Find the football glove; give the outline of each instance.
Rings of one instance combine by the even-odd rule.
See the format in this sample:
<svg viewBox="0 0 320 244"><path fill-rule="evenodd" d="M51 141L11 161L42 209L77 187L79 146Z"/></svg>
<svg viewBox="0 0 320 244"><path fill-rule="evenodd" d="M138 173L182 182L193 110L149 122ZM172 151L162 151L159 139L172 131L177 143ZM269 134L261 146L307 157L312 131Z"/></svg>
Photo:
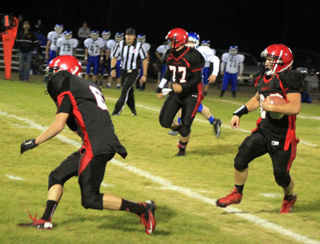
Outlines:
<svg viewBox="0 0 320 244"><path fill-rule="evenodd" d="M30 140L25 140L21 145L21 149L20 154L22 154L26 151L34 148L38 146L35 142L35 139L28 139Z"/></svg>

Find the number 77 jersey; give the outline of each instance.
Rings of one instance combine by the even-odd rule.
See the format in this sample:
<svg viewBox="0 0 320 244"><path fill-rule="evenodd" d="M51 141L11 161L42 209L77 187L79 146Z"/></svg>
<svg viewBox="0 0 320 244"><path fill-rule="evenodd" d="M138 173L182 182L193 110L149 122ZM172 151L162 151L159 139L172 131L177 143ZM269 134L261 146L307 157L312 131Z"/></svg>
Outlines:
<svg viewBox="0 0 320 244"><path fill-rule="evenodd" d="M200 52L199 53L196 49L192 49L185 47L177 52L172 52L168 57L166 61L167 69L163 77L168 81L172 77L173 83L179 83L182 87L182 94L189 94L198 93L199 90L202 90L201 73L202 68L204 67L205 61L203 57Z"/></svg>

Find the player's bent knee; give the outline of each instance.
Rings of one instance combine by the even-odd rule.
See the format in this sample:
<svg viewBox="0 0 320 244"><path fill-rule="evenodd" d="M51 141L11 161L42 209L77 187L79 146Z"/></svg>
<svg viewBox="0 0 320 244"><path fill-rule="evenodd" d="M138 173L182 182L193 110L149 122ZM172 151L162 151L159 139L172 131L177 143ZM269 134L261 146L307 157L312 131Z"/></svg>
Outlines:
<svg viewBox="0 0 320 244"><path fill-rule="evenodd" d="M186 137L190 134L191 130L190 127L184 125L180 125L179 130L179 132L182 137Z"/></svg>
<svg viewBox="0 0 320 244"><path fill-rule="evenodd" d="M103 208L103 204L102 197L103 199L103 194L93 194L93 193L87 196L83 196L82 198L82 202L81 202L83 207L87 209L93 209L102 210Z"/></svg>
<svg viewBox="0 0 320 244"><path fill-rule="evenodd" d="M58 184L64 186L65 181L63 180L59 177L59 173L55 172L57 171L52 171L49 176L48 183L48 189L49 189L54 185Z"/></svg>
<svg viewBox="0 0 320 244"><path fill-rule="evenodd" d="M274 175L276 183L280 186L286 188L284 187L288 187L291 181L291 177L290 177L289 173L285 172L280 172L276 171L278 172L274 172Z"/></svg>
<svg viewBox="0 0 320 244"><path fill-rule="evenodd" d="M248 168L248 163L244 163L244 161L238 160L235 159L234 162L234 167L236 170L241 172L242 171Z"/></svg>

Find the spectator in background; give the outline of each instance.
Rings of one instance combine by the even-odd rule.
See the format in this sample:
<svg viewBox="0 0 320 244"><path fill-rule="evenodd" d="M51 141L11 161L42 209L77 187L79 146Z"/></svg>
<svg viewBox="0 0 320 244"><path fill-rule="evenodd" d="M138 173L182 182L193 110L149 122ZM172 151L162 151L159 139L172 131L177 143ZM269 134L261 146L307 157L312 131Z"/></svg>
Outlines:
<svg viewBox="0 0 320 244"><path fill-rule="evenodd" d="M312 69L306 76L304 80L305 82L306 80L307 86L307 91L309 91L309 92L318 90L319 86L319 79L315 72L315 69Z"/></svg>
<svg viewBox="0 0 320 244"><path fill-rule="evenodd" d="M34 28L34 32L40 34L44 34L44 28L42 24L42 20L40 18L35 25Z"/></svg>
<svg viewBox="0 0 320 244"><path fill-rule="evenodd" d="M82 47L84 47L84 40L90 37L91 31L91 30L88 26L87 22L83 22L83 23L82 27L79 28L78 33L79 46Z"/></svg>
<svg viewBox="0 0 320 244"><path fill-rule="evenodd" d="M23 24L23 31L19 32L17 36L16 40L18 44L18 49L20 50L19 63L20 61L19 72L19 78L22 82L24 80L28 81L29 79L31 61L32 53L33 49L37 48L39 44L39 42L36 36L33 32L30 31L30 25L29 21L25 21Z"/></svg>
<svg viewBox="0 0 320 244"><path fill-rule="evenodd" d="M22 31L23 31L23 15L21 14L19 14L18 18L19 24L18 29L18 33Z"/></svg>

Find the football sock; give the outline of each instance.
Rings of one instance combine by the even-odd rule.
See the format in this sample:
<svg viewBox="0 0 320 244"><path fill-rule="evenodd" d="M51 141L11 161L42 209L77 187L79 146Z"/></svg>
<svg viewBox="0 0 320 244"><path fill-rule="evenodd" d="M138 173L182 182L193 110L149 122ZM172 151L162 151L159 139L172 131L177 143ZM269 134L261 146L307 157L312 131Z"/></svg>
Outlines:
<svg viewBox="0 0 320 244"><path fill-rule="evenodd" d="M204 91L204 96L208 95L207 94L207 91Z"/></svg>
<svg viewBox="0 0 320 244"><path fill-rule="evenodd" d="M184 143L179 140L179 144L178 145L179 151L184 152L185 152L185 150L187 146L188 142Z"/></svg>
<svg viewBox="0 0 320 244"><path fill-rule="evenodd" d="M181 119L182 118L178 117L177 122L179 125L181 123Z"/></svg>
<svg viewBox="0 0 320 244"><path fill-rule="evenodd" d="M285 195L284 198L284 200L289 201L291 201L293 197L293 194L292 194L289 196Z"/></svg>
<svg viewBox="0 0 320 244"><path fill-rule="evenodd" d="M224 90L221 90L220 97L224 97L223 96L225 92Z"/></svg>
<svg viewBox="0 0 320 244"><path fill-rule="evenodd" d="M58 204L58 202L52 200L48 200L46 206L45 211L42 217L41 218L41 219L49 221L51 219L54 212Z"/></svg>
<svg viewBox="0 0 320 244"><path fill-rule="evenodd" d="M232 91L232 95L234 99L236 96L236 91Z"/></svg>
<svg viewBox="0 0 320 244"><path fill-rule="evenodd" d="M243 188L244 190L244 185L235 185L235 187L240 194L242 194Z"/></svg>
<svg viewBox="0 0 320 244"><path fill-rule="evenodd" d="M139 215L143 214L146 210L146 207L141 203L131 201L123 199L122 198L122 203L120 209L122 211L126 211L135 213Z"/></svg>
<svg viewBox="0 0 320 244"><path fill-rule="evenodd" d="M212 125L214 121L214 116L213 118L212 114L208 120Z"/></svg>

